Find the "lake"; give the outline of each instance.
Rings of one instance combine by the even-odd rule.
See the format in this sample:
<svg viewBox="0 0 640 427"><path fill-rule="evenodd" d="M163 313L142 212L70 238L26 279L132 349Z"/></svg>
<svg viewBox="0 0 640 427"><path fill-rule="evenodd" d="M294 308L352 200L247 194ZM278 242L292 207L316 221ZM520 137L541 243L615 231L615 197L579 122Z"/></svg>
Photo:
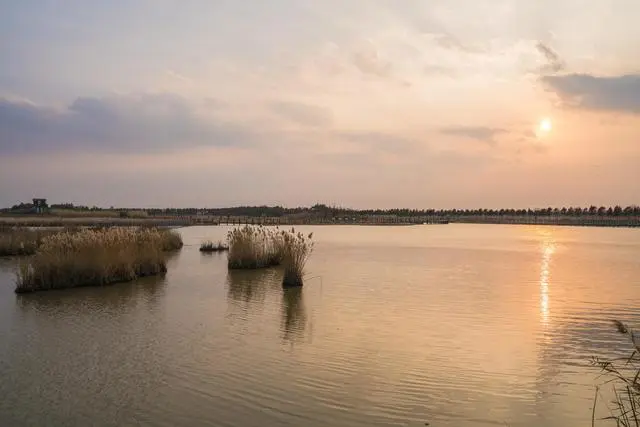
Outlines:
<svg viewBox="0 0 640 427"><path fill-rule="evenodd" d="M201 240L224 238L228 227L195 227L180 229L186 246L170 259L167 276L100 288L85 288L18 296L13 293L15 260L0 260L0 425L5 426L231 426L254 427L289 426L442 426L589 426L598 370L589 364L592 355L613 356L628 354L626 341L616 333L609 320L620 319L640 327L640 229L624 229L451 224L389 227L363 226L301 226L304 232L314 232L315 247L304 288L283 291L278 269L227 272L225 254L202 254L197 250Z"/></svg>

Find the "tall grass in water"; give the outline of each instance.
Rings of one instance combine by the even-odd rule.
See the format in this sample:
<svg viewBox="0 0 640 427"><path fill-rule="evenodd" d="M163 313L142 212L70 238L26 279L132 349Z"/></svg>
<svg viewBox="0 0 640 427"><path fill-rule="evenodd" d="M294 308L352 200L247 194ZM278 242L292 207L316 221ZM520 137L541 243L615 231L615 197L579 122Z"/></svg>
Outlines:
<svg viewBox="0 0 640 427"><path fill-rule="evenodd" d="M41 245L45 238L62 232L67 233L76 233L82 229L79 227L66 227L63 229L31 229L23 227L10 227L6 228L0 228L0 256L20 256L33 255ZM168 230L162 230L163 242L163 250L167 251L171 251L179 249L183 246L182 238L178 233ZM90 228L94 230L103 230L107 227L98 226Z"/></svg>
<svg viewBox="0 0 640 427"><path fill-rule="evenodd" d="M40 245L45 237L52 234L50 231L32 230L25 228L13 228L15 229L0 230L0 256L13 256L32 255Z"/></svg>
<svg viewBox="0 0 640 427"><path fill-rule="evenodd" d="M157 230L160 234L161 239L162 243L162 251L169 252L178 250L183 247L183 241L181 235L177 232L173 230L168 230Z"/></svg>
<svg viewBox="0 0 640 427"><path fill-rule="evenodd" d="M254 227L248 225L230 230L227 237L229 242L228 265L229 269L251 269L269 267L281 264L282 258L283 239L281 233L276 229L268 229L262 226Z"/></svg>
<svg viewBox="0 0 640 427"><path fill-rule="evenodd" d="M295 287L303 285L304 268L313 250L314 244L312 240L313 232L306 236L299 232L297 234L293 228L289 232L282 231L282 238L283 242L282 251L282 264L284 268L283 287Z"/></svg>
<svg viewBox="0 0 640 427"><path fill-rule="evenodd" d="M63 230L59 229L31 229L23 227L10 227L0 229L0 256L18 256L33 255L46 237L65 231L70 232L77 232L77 228L70 227Z"/></svg>
<svg viewBox="0 0 640 427"><path fill-rule="evenodd" d="M592 426L595 425L595 410L601 387L605 385L610 386L613 398L609 407L610 415L603 419L614 421L617 426L628 427L640 427L640 336L636 335L627 325L619 321L613 321L618 331L629 338L632 348L632 352L629 357L606 360L596 357L592 359L592 365L599 366L607 380L596 391L592 415Z"/></svg>
<svg viewBox="0 0 640 427"><path fill-rule="evenodd" d="M288 231L276 229L269 229L261 226L255 227L246 225L232 230L228 233L229 250L228 257L228 268L233 269L251 269L268 267L282 264L284 268L283 287L302 286L303 282L304 267L313 250L312 234L306 236L292 228Z"/></svg>
<svg viewBox="0 0 640 427"><path fill-rule="evenodd" d="M218 252L227 251L230 247L221 241L219 241L215 243L211 240L207 240L207 241L202 242L199 251L207 253L214 252Z"/></svg>
<svg viewBox="0 0 640 427"><path fill-rule="evenodd" d="M166 272L166 262L164 251L169 248L175 248L178 239L174 236L174 232L143 228L138 229L124 228L110 228L101 230L83 230L75 233L63 232L45 238L35 254L20 265L17 275L16 293L84 286L97 286L133 280L139 277L155 275Z"/></svg>

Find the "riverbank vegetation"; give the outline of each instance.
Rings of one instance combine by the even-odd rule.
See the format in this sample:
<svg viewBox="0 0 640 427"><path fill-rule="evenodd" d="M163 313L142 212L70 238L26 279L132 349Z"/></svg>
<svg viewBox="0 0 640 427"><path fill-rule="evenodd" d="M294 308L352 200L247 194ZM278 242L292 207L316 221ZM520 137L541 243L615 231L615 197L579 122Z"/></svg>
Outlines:
<svg viewBox="0 0 640 427"><path fill-rule="evenodd" d="M596 423L595 415L597 402L603 394L612 396L610 402L603 402L609 410L610 415L604 419L616 422L616 426L629 427L640 427L640 336L636 335L628 325L619 321L613 321L619 333L626 336L631 345L629 356L620 358L610 359L593 358L592 364L600 368L606 381L597 388L595 396L592 417L592 426ZM603 390L606 386L607 390Z"/></svg>
<svg viewBox="0 0 640 427"><path fill-rule="evenodd" d="M179 234L173 231L150 228L107 228L103 229L85 229L75 232L64 231L45 237L33 256L26 259L20 264L17 274L16 292L20 293L85 286L98 286L133 280L140 277L156 275L166 272L166 251L177 249L182 246L182 240Z"/></svg>
<svg viewBox="0 0 640 427"><path fill-rule="evenodd" d="M202 243L199 249L201 253L202 252L208 253L213 252L220 252L229 250L229 246L221 241L216 242L210 241L212 240L207 240Z"/></svg>

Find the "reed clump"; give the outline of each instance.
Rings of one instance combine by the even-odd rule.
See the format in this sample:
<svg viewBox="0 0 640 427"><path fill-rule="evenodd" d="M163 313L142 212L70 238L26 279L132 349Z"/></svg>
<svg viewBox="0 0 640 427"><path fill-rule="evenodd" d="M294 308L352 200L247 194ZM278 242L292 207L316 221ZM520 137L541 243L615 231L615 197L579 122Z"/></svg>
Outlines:
<svg viewBox="0 0 640 427"><path fill-rule="evenodd" d="M34 255L43 242L46 237L61 233L75 233L81 231L82 227L75 227L72 226L63 228L53 229L17 227L0 228L0 256L23 256ZM168 251L173 251L182 248L183 242L179 233L171 230L159 230L163 238L163 250ZM90 230L101 231L110 228L106 226L89 227Z"/></svg>
<svg viewBox="0 0 640 427"><path fill-rule="evenodd" d="M278 229L270 229L260 226L255 227L246 225L242 227L235 228L228 233L227 239L229 243L228 262L229 269L252 269L269 267L278 265L282 262L283 240L282 235Z"/></svg>
<svg viewBox="0 0 640 427"><path fill-rule="evenodd" d="M177 251L183 247L183 241L181 236L177 231L171 230L163 229L165 230L158 230L161 236L162 240L162 250L166 252Z"/></svg>
<svg viewBox="0 0 640 427"><path fill-rule="evenodd" d="M631 354L627 357L608 359L596 357L592 358L592 364L600 368L607 381L597 388L593 406L592 419L592 425L595 425L595 410L598 399L601 394L602 387L606 386L610 387L609 391L612 398L607 407L611 414L603 419L613 421L617 426L628 427L640 427L640 337L626 324L617 320L613 322L619 333L627 337L631 345Z"/></svg>
<svg viewBox="0 0 640 427"><path fill-rule="evenodd" d="M229 246L222 242L223 241L214 242L210 240L208 240L203 242L199 248L200 252L220 252L229 250Z"/></svg>
<svg viewBox="0 0 640 427"><path fill-rule="evenodd" d="M46 237L59 233L62 230L31 229L23 227L11 227L0 230L0 256L20 256L33 255ZM75 231L71 229L67 231Z"/></svg>
<svg viewBox="0 0 640 427"><path fill-rule="evenodd" d="M314 244L312 239L313 233L305 235L298 231L297 234L293 228L289 232L282 231L283 248L282 255L282 263L284 270L283 283L283 287L298 287L303 285L304 271L305 266L313 250Z"/></svg>
<svg viewBox="0 0 640 427"><path fill-rule="evenodd" d="M229 249L228 258L228 268L233 269L251 269L262 268L280 265L284 266L283 287L289 287L302 286L305 266L313 250L314 244L312 238L312 233L306 236L294 229L288 230L270 229L260 226L255 227L248 225L231 230L228 234Z"/></svg>
<svg viewBox="0 0 640 427"><path fill-rule="evenodd" d="M85 229L77 232L61 232L44 238L40 246L32 257L25 260L19 267L17 274L17 283L15 291L19 293L86 286L99 286L133 280L140 277L156 275L166 272L166 258L164 252L170 247L175 247L177 240L175 232L146 228L108 228L100 230Z"/></svg>

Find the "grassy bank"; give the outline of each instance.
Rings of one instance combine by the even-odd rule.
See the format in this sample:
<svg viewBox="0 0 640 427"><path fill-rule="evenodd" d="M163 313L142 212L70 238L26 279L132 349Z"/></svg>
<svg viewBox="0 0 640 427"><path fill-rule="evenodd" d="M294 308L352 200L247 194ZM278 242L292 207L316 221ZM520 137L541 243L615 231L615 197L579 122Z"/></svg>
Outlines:
<svg viewBox="0 0 640 427"><path fill-rule="evenodd" d="M23 261L17 274L17 285L15 291L19 293L84 286L98 286L133 280L140 277L156 275L166 272L166 251L177 249L182 246L182 240L177 233L170 231L162 231L151 228L106 228L98 230L83 230L76 232L61 232L44 238L34 255Z"/></svg>

